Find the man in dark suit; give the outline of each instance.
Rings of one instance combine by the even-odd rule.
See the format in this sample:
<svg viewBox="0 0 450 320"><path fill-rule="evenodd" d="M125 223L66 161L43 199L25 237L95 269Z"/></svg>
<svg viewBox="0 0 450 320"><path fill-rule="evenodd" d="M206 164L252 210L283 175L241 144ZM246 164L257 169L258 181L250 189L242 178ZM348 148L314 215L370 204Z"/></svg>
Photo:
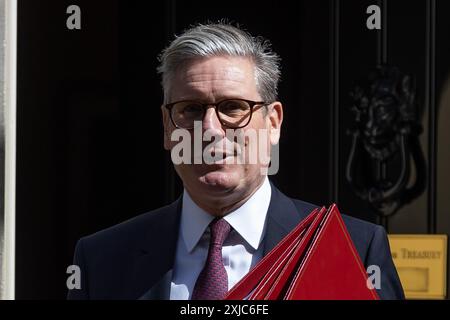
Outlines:
<svg viewBox="0 0 450 320"><path fill-rule="evenodd" d="M278 143L283 116L282 104L277 100L277 86L280 75L279 58L271 49L269 43L229 24L217 23L193 27L175 39L163 52L160 58L164 101L162 112L165 135L164 146L170 151L175 168L184 185L183 195L173 203L79 240L76 248L74 262L81 269L81 288L69 290L68 299L221 299L252 267L317 206L286 197L269 181L267 175L277 156L270 148ZM384 299L403 299L403 292L392 260L384 228L344 215L344 220L364 266L377 265L381 272L380 297Z"/></svg>

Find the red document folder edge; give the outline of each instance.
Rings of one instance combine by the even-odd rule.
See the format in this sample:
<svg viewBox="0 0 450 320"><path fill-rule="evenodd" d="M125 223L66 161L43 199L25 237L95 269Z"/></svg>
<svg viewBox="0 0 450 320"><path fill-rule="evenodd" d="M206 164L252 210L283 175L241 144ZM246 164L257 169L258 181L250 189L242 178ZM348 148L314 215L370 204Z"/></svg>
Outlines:
<svg viewBox="0 0 450 320"><path fill-rule="evenodd" d="M233 287L225 298L229 300L241 300L246 298L250 300L275 299L297 300L316 299L326 299L339 300L346 299L369 300L379 299L375 289L371 288L367 281L367 274L340 215L337 205L332 204L328 210L324 208L314 210L289 234L272 250L237 284Z"/></svg>

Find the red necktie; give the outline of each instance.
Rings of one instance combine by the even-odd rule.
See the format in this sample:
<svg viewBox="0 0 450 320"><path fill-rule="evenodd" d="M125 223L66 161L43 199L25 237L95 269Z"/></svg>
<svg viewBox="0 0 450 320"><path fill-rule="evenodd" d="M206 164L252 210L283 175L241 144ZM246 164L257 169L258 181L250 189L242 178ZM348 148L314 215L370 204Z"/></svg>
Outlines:
<svg viewBox="0 0 450 320"><path fill-rule="evenodd" d="M230 231L230 225L223 219L214 219L209 226L211 235L207 259L206 263L198 278L193 291L191 300L222 300L228 291L228 277L222 259L222 249L223 243Z"/></svg>

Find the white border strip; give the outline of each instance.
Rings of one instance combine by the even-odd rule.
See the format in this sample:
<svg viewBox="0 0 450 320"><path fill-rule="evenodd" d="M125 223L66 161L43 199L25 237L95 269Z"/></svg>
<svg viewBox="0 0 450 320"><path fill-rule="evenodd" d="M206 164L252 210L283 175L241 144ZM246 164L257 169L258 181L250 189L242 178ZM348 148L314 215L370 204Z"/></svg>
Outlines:
<svg viewBox="0 0 450 320"><path fill-rule="evenodd" d="M5 118L5 192L4 196L5 204L5 222L4 227L5 231L4 246L4 274L5 278L3 298L11 300L15 298L15 196L16 150L16 86L17 30L17 0L6 0L5 16L5 37L6 41L5 52Z"/></svg>

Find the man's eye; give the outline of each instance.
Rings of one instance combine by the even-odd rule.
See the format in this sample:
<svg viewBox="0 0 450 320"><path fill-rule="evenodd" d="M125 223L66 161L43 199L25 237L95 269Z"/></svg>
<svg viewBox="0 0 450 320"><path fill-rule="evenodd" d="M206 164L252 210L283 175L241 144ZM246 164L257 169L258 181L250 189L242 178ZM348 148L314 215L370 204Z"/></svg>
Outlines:
<svg viewBox="0 0 450 320"><path fill-rule="evenodd" d="M191 104L189 105L188 105L183 108L183 112L186 113L197 113L202 112L202 106L198 104Z"/></svg>
<svg viewBox="0 0 450 320"><path fill-rule="evenodd" d="M234 101L230 101L228 102L224 102L224 103L220 105L220 111L224 113L228 113L245 111L247 109L245 105L241 103Z"/></svg>

